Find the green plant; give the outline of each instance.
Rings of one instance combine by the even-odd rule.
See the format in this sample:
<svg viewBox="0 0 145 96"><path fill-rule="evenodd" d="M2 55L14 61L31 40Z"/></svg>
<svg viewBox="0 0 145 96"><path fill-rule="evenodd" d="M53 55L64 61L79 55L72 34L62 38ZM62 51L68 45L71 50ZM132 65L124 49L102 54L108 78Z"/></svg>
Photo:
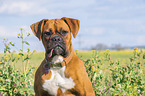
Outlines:
<svg viewBox="0 0 145 96"><path fill-rule="evenodd" d="M4 53L2 57L0 59L0 90L1 94L8 96L30 96L34 95L33 86L33 79L32 70L35 68L33 67L28 67L29 60L30 60L34 52L34 51L31 53L29 48L28 48L26 53L24 53L24 44L30 45L29 44L26 40L27 37L29 37L30 33L28 33L26 38L24 38L23 34L23 30L21 27L21 32L22 33L18 34L18 38L21 39L22 43L22 48L20 49L17 48L14 43L10 42L8 42L8 39L4 39L3 42L5 46ZM14 67L17 66L18 61L19 63L20 61L23 67L23 72L22 72ZM10 46L12 46L16 48L17 52L11 50Z"/></svg>
<svg viewBox="0 0 145 96"><path fill-rule="evenodd" d="M120 60L118 59L115 61L111 60L110 54L108 49L105 51L103 56L100 55L100 52L96 51L93 51L94 54L91 59L88 59L83 62L85 62L86 70L88 73L88 75L92 83L96 96L100 95L107 96L105 95L114 96L118 96L127 95L131 96L135 95L142 95L145 91L145 81L143 77L145 76L143 73L144 61L144 54L142 50L139 51L137 48L135 48L133 53L133 57L130 58L130 62L127 64L121 64ZM104 70L106 71L103 71Z"/></svg>
<svg viewBox="0 0 145 96"><path fill-rule="evenodd" d="M134 56L130 58L134 58L132 59L134 60L130 59L130 63L127 64L123 66L119 66L122 64L118 63L114 63L116 67L112 69L110 69L112 73L111 74L112 79L113 77L112 90L114 95L142 95L144 92L145 83L143 78L144 76L142 66L143 68L143 59L142 57L143 53L142 49L141 51L137 51L139 50L135 48L134 51Z"/></svg>

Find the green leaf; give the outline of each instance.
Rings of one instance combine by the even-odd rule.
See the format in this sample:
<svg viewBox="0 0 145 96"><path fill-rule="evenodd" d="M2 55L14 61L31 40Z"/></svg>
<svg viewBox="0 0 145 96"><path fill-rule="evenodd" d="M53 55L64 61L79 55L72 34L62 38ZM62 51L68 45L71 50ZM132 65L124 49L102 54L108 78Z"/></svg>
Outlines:
<svg viewBox="0 0 145 96"><path fill-rule="evenodd" d="M143 59L145 59L145 54L143 54Z"/></svg>
<svg viewBox="0 0 145 96"><path fill-rule="evenodd" d="M35 67L32 67L32 69L31 67L26 75L26 76L30 76L28 75L32 74L34 68L35 70Z"/></svg>
<svg viewBox="0 0 145 96"><path fill-rule="evenodd" d="M28 60L31 58L27 57L22 61Z"/></svg>
<svg viewBox="0 0 145 96"><path fill-rule="evenodd" d="M16 46L11 42L9 43L13 46Z"/></svg>
<svg viewBox="0 0 145 96"><path fill-rule="evenodd" d="M28 33L27 36L30 36L30 33Z"/></svg>
<svg viewBox="0 0 145 96"><path fill-rule="evenodd" d="M27 41L23 41L23 43L26 43L24 44L30 45Z"/></svg>
<svg viewBox="0 0 145 96"><path fill-rule="evenodd" d="M30 49L28 47L27 50L28 54L30 51Z"/></svg>
<svg viewBox="0 0 145 96"><path fill-rule="evenodd" d="M24 54L23 53L19 53L20 56L24 56Z"/></svg>

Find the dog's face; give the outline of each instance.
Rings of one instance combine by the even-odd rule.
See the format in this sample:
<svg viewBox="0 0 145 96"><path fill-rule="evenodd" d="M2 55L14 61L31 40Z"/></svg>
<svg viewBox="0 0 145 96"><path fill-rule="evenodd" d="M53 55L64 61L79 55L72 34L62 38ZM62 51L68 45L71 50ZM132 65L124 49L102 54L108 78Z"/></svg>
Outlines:
<svg viewBox="0 0 145 96"><path fill-rule="evenodd" d="M64 17L60 19L51 19L53 20L44 19L39 22L35 23L31 25L31 28L33 32L39 39L40 40L42 39L43 44L45 48L47 56L50 58L54 57L56 55L60 55L64 57L65 59L71 51L72 50L71 33L71 31L74 37L75 38L78 32L79 28L79 20L75 19L73 19Z"/></svg>
<svg viewBox="0 0 145 96"><path fill-rule="evenodd" d="M52 57L56 55L63 55L61 56L66 57L68 55L71 43L72 42L68 42L71 40L71 35L68 25L63 21L65 20L56 19L51 20L47 21L45 25L44 26L43 32L42 34L42 38L43 44L46 50L46 52L48 55L48 57Z"/></svg>

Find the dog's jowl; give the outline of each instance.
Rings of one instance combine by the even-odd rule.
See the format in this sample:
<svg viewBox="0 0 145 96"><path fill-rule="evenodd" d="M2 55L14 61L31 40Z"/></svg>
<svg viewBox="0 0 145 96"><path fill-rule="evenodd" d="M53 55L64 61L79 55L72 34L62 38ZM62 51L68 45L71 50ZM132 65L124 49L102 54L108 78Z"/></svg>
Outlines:
<svg viewBox="0 0 145 96"><path fill-rule="evenodd" d="M45 57L44 59L37 70L35 74L34 88L36 96L95 96L92 86L85 69L84 64L78 57L73 49L72 43L71 40L71 32L74 38L75 38L79 30L79 27L80 21L76 19L68 18L64 17L60 19L51 19L53 20L44 19L38 22L31 25L31 28L35 36L36 35L40 41L41 39L45 49Z"/></svg>

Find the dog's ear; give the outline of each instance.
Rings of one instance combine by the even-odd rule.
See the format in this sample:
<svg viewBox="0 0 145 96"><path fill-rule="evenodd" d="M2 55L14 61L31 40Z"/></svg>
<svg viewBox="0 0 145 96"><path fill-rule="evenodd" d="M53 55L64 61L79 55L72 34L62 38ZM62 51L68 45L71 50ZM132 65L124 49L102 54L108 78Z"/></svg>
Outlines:
<svg viewBox="0 0 145 96"><path fill-rule="evenodd" d="M35 36L39 38L39 40L41 40L43 28L45 24L48 20L49 19L44 19L40 21L35 23L30 26L32 30L32 32L33 32Z"/></svg>
<svg viewBox="0 0 145 96"><path fill-rule="evenodd" d="M65 23L69 26L70 30L72 33L74 38L75 38L79 30L80 22L79 20L65 17L62 17L64 18L60 18L65 21Z"/></svg>

